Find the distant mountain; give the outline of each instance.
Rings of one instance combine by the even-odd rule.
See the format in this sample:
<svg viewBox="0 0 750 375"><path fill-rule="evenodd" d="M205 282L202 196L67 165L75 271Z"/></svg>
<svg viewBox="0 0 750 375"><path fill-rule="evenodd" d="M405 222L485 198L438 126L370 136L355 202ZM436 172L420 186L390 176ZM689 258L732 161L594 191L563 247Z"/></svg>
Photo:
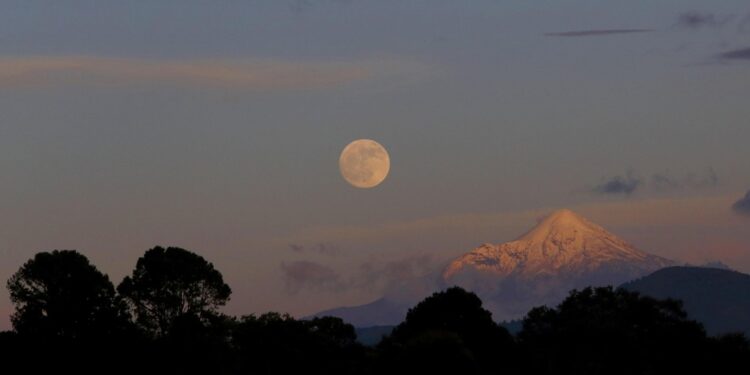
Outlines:
<svg viewBox="0 0 750 375"><path fill-rule="evenodd" d="M455 259L444 269L443 278L445 285L458 285L475 292L484 300L486 307L492 311L496 320L520 318L534 306L555 304L561 301L571 289L592 286L616 285L648 274L663 267L674 265L673 261L643 252L599 226L568 210L563 209L555 212L545 218L533 229L514 241L498 245L486 244Z"/></svg>
<svg viewBox="0 0 750 375"><path fill-rule="evenodd" d="M476 293L482 298L485 307L493 312L493 318L497 321L518 319L523 317L532 307L543 305L555 305L564 299L571 289L592 286L620 285L624 282L647 275L661 268L676 265L673 261L643 252L599 226L569 210L564 209L552 213L531 230L514 241L502 244L485 244L451 261L434 283L434 292L456 284ZM409 308L428 295L421 295L410 301L382 298L366 305L333 309L314 314L337 316L358 327L393 325L400 323L404 318Z"/></svg>
<svg viewBox="0 0 750 375"><path fill-rule="evenodd" d="M643 278L623 284L622 288L638 292L656 298L670 298L682 300L690 318L697 320L703 323L709 334L717 334L733 332L744 332L750 335L750 275L724 269L695 267L670 267L655 272Z"/></svg>
<svg viewBox="0 0 750 375"><path fill-rule="evenodd" d="M321 316L334 316L340 318L356 327L365 327L394 325L399 323L404 320L409 307L405 304L397 303L387 299L383 298L364 305L349 307L342 307L319 312L310 317Z"/></svg>

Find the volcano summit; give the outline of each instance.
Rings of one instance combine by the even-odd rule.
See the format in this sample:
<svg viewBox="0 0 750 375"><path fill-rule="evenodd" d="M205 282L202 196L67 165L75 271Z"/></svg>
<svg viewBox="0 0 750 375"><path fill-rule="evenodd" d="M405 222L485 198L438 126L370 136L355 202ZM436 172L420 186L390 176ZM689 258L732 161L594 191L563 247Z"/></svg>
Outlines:
<svg viewBox="0 0 750 375"><path fill-rule="evenodd" d="M519 318L533 306L558 303L571 289L589 286L616 285L648 274L656 270L675 264L673 261L643 252L599 226L569 210L565 209L554 212L545 218L533 229L514 241L497 245L485 244L453 260L442 272L442 281L447 285L458 285L474 291L480 295L494 313L496 319Z"/></svg>

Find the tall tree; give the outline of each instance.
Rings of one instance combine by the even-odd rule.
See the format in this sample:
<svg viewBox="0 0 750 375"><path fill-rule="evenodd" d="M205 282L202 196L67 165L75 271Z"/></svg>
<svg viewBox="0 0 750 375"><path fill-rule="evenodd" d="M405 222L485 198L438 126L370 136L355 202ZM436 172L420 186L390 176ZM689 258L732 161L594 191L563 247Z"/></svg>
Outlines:
<svg viewBox="0 0 750 375"><path fill-rule="evenodd" d="M493 373L500 370L513 371L515 364L515 345L512 337L507 330L493 321L490 312L482 307L482 302L475 294L458 287L454 287L434 294L418 304L408 312L405 321L397 326L389 337L385 338L380 345L386 356L386 361L391 363L391 367L387 371L399 370L405 373L458 370L464 373Z"/></svg>
<svg viewBox="0 0 750 375"><path fill-rule="evenodd" d="M132 275L125 278L117 289L120 294L128 304L141 327L156 336L161 336L167 333L178 318L188 315L196 317L205 323L218 313L217 309L229 300L231 289L223 280L221 273L202 257L189 251L175 247L156 247L147 251L138 261Z"/></svg>
<svg viewBox="0 0 750 375"><path fill-rule="evenodd" d="M13 327L19 334L27 336L41 336L49 338L80 339L105 335L122 328L125 321L125 310L117 300L114 287L106 275L97 270L84 255L72 250L57 250L50 252L41 252L25 263L7 282L11 300L15 305L15 312L12 316Z"/></svg>

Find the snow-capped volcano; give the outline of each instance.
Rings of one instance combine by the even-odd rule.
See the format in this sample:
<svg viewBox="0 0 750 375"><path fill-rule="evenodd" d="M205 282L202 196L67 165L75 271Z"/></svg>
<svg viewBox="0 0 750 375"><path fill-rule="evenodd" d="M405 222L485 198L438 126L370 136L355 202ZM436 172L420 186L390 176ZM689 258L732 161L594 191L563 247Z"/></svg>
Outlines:
<svg viewBox="0 0 750 375"><path fill-rule="evenodd" d="M457 284L473 290L491 304L496 316L500 318L518 317L534 306L559 302L571 289L589 286L614 285L643 276L666 266L674 265L673 261L643 252L599 226L564 208L549 215L530 231L514 241L498 245L486 244L463 255L452 261L443 271L443 281L447 284Z"/></svg>
<svg viewBox="0 0 750 375"><path fill-rule="evenodd" d="M529 232L514 241L498 245L486 244L454 260L445 270L443 275L445 279L449 279L468 267L478 271L486 272L499 277L514 275L524 278L558 274L562 271L580 273L591 271L609 263L623 263L644 268L648 272L673 264L669 260L642 252L603 228L566 209L555 212L548 216Z"/></svg>
<svg viewBox="0 0 750 375"><path fill-rule="evenodd" d="M647 275L664 267L675 265L673 261L643 252L599 226L568 210L559 210L549 215L530 231L513 241L499 245L485 244L453 260L442 271L436 270L435 277L409 281L421 285L424 281L435 280L435 291L457 284L478 294L483 301L484 307L492 311L494 320L508 320L522 318L531 308L543 305L554 306L563 300L571 290L594 286L618 285ZM393 301L387 296L370 304L326 311L315 315L330 315L342 317L362 327L376 325L391 325L401 322L408 309L427 295L420 295L412 301ZM405 282L403 287L407 288L410 282Z"/></svg>

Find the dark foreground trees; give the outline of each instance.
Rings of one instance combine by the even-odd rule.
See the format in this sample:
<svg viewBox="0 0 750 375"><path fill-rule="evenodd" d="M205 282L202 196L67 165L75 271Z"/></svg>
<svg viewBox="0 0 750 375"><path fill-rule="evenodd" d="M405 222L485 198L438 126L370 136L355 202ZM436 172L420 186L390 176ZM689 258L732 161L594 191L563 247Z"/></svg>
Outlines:
<svg viewBox="0 0 750 375"><path fill-rule="evenodd" d="M491 313L482 307L482 301L474 294L457 287L453 287L441 292L436 293L422 301L409 311L404 322L397 326L389 337L380 344L383 370L390 372L405 373L442 373L446 371L468 374L488 374L515 371L516 353L513 339L506 329L500 326L492 320Z"/></svg>
<svg viewBox="0 0 750 375"><path fill-rule="evenodd" d="M217 311L228 299L230 291L217 270L203 258L184 249L156 247L139 259L133 274L121 283L119 296L108 279L75 250L36 254L9 280L8 287L15 306L14 332L0 332L0 362L7 373L146 374L452 374L604 374L749 373L750 351L747 339L741 334L707 338L702 326L688 318L678 301L648 299L632 292L609 288L591 288L573 292L557 308L534 308L524 320L522 331L515 338L494 321L477 296L460 288L451 288L428 297L410 310L404 322L376 347L370 349L357 343L354 328L337 318L330 317L301 320L275 313L232 318Z"/></svg>
<svg viewBox="0 0 750 375"><path fill-rule="evenodd" d="M522 348L526 355L527 368L534 374L682 374L700 372L713 373L733 360L737 366L746 366L750 356L745 338L717 339L708 338L701 324L688 319L679 300L657 300L624 290L610 288L588 288L581 291L574 291L556 308L541 307L531 310L523 321L523 328L518 337Z"/></svg>
<svg viewBox="0 0 750 375"><path fill-rule="evenodd" d="M116 290L128 304L137 324L155 337L166 335L178 319L197 320L207 324L218 317L218 308L229 300L231 289L223 280L221 273L214 269L213 265L197 254L175 247L149 249L138 261L132 275L125 278Z"/></svg>
<svg viewBox="0 0 750 375"><path fill-rule="evenodd" d="M116 297L114 286L107 277L90 264L86 257L77 252L66 250L40 253L23 265L8 281L7 285L11 300L15 305L16 310L11 319L16 332L27 337L37 337L41 340L92 340L117 333L125 328L126 318L124 307Z"/></svg>
<svg viewBox="0 0 750 375"><path fill-rule="evenodd" d="M4 333L0 339L0 355L4 355L3 369L12 373L51 373L74 368L81 373L95 373L108 363L115 361L119 351L128 346L135 336L135 330L129 323L124 306L116 295L114 287L107 277L90 264L87 258L76 251L56 251L40 253L23 265L9 280L7 284L11 299L15 306L15 312L11 318L15 333ZM112 369L111 373L118 374L128 366Z"/></svg>
<svg viewBox="0 0 750 375"><path fill-rule="evenodd" d="M237 351L238 367L244 373L273 374L362 374L365 351L364 347L357 343L354 327L344 323L341 319L332 317L316 318L308 321L295 319L289 316L276 313L268 313L258 316L247 316L240 319L236 324L232 332L232 342Z"/></svg>

